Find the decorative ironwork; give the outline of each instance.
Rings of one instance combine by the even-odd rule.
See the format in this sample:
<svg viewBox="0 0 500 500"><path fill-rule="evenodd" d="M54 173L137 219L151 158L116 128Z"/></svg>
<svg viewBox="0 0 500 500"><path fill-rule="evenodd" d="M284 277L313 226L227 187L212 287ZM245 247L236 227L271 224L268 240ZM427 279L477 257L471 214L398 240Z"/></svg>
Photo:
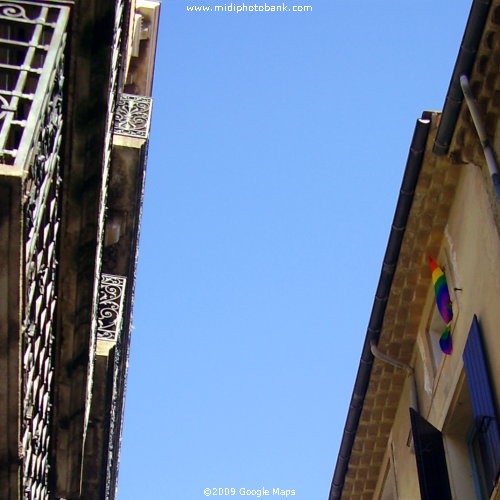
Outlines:
<svg viewBox="0 0 500 500"><path fill-rule="evenodd" d="M62 116L62 88L60 75L64 72L64 58L61 57L54 82L54 87L45 112L45 121L39 135L39 139L33 150L34 159L28 169L28 175L26 185L26 216L27 246L26 259L30 260L35 250L36 238L39 232L46 206L46 202L51 182L55 181L59 182L58 176L54 176L54 172L59 171L60 158L58 153L61 142Z"/></svg>
<svg viewBox="0 0 500 500"><path fill-rule="evenodd" d="M148 97L125 94L121 94L118 103L116 111L114 133L116 134L147 139L149 134L150 121L151 115L151 107L152 99Z"/></svg>
<svg viewBox="0 0 500 500"><path fill-rule="evenodd" d="M5 3L1 2L0 5L0 17L12 18L19 19L28 19L25 9L19 5L11 3Z"/></svg>
<svg viewBox="0 0 500 500"><path fill-rule="evenodd" d="M0 70L2 77L0 88L0 162L21 169L32 162L31 154L35 145L33 141L37 140L37 132L42 125L40 119L48 104L49 88L53 83L49 68L55 68L61 57L69 11L67 7L48 4L38 4L31 2L18 1L18 2L0 2L0 38L2 45L0 60Z"/></svg>
<svg viewBox="0 0 500 500"><path fill-rule="evenodd" d="M111 275L102 273L99 296L99 304L97 321L98 325L97 330L97 336L98 340L117 341L121 327L123 307L125 295L126 277Z"/></svg>
<svg viewBox="0 0 500 500"><path fill-rule="evenodd" d="M24 280L25 286L23 310L22 416L19 455L22 462L21 491L23 499L49 500L49 456L52 397L54 323L55 319L57 262L56 255L59 228L60 166L59 152L61 143L64 57L65 36L64 32L67 20L67 8L42 7L29 3L29 13L35 15L32 42L37 45L41 40L36 34L40 25L45 24L49 14L58 13L57 26L48 45L50 54L45 54L36 88L36 98L22 93L23 78L21 69L15 80L15 91L1 90L4 115L2 129L3 137L8 144L10 131L4 127L9 119L11 128L20 127L22 134L18 150L2 151L6 156L10 156L16 166L25 171L24 194L25 249ZM9 16L24 22L25 10L13 10L18 5L0 3L0 16ZM16 117L24 107L23 101L29 101L29 116L21 122ZM5 106L7 94L11 100Z"/></svg>
<svg viewBox="0 0 500 500"><path fill-rule="evenodd" d="M0 119L1 121L9 110L9 104L5 97L4 98L1 94L0 97Z"/></svg>

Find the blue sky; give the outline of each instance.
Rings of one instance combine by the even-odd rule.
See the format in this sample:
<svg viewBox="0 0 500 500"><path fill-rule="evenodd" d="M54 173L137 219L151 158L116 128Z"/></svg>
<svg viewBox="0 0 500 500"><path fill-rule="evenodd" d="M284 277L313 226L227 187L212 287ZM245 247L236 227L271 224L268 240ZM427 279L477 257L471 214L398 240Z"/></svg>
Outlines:
<svg viewBox="0 0 500 500"><path fill-rule="evenodd" d="M186 7L232 3L215 0L172 0L163 1L155 71L154 108L141 238L118 494L118 500L154 499L193 500L206 498L204 488L235 488L238 499L240 488L292 489L299 500L327 499L352 389L415 122L423 110L441 110L470 8L470 0L375 1L291 0L287 5L311 5L312 13L188 12Z"/></svg>

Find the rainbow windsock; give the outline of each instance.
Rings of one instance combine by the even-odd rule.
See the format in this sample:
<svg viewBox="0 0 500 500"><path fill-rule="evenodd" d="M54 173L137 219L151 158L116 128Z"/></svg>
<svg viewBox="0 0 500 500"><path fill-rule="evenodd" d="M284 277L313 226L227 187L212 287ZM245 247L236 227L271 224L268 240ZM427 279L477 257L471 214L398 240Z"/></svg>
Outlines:
<svg viewBox="0 0 500 500"><path fill-rule="evenodd" d="M444 354L450 355L452 352L452 341L450 329L450 325L448 324L442 334L440 338L439 343L440 347Z"/></svg>
<svg viewBox="0 0 500 500"><path fill-rule="evenodd" d="M441 269L433 259L429 255L429 262L432 274L432 280L434 288L437 306L440 313L445 323L449 325L453 318L452 306L449 293L445 276Z"/></svg>

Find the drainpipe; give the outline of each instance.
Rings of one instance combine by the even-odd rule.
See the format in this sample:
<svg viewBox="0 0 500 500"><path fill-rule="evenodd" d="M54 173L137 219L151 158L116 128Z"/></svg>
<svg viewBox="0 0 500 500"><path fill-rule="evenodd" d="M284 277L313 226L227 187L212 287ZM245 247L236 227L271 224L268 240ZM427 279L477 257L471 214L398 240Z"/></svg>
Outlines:
<svg viewBox="0 0 500 500"><path fill-rule="evenodd" d="M489 142L484 124L471 89L469 83L468 77L464 74L460 76L460 84L473 121L482 146L488 168L495 190L498 199L500 200L500 178L493 150Z"/></svg>
<svg viewBox="0 0 500 500"><path fill-rule="evenodd" d="M401 369L405 370L407 373L410 386L410 405L417 413L419 412L418 405L417 389L416 384L414 370L411 366L389 356L380 351L373 340L372 340L370 344L371 351L374 357L384 362Z"/></svg>

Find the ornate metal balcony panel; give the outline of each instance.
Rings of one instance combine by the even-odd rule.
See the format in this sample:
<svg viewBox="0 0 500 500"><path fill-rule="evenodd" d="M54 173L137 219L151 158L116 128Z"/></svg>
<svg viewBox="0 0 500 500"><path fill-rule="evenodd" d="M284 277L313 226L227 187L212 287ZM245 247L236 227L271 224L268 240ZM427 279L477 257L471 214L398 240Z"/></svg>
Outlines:
<svg viewBox="0 0 500 500"><path fill-rule="evenodd" d="M56 279L57 265L56 255L59 229L60 161L63 97L65 32L69 9L51 4L36 4L32 2L0 2L0 144L1 162L23 173L24 179L23 207L24 213L24 269L22 357L22 378L21 439L19 450L22 466L21 488L23 498L49 499L49 457L53 391L52 382L54 366L53 351L55 312L57 301Z"/></svg>
<svg viewBox="0 0 500 500"><path fill-rule="evenodd" d="M121 328L125 295L126 277L112 275L106 274L102 274L99 295L99 304L97 322L98 322L97 333L97 341L101 340L117 342Z"/></svg>
<svg viewBox="0 0 500 500"><path fill-rule="evenodd" d="M152 99L148 97L125 94L121 94L118 103L116 111L114 133L120 135L145 139L148 139L151 117Z"/></svg>
<svg viewBox="0 0 500 500"><path fill-rule="evenodd" d="M65 39L65 33L69 12L69 8L50 4L43 4L27 1L5 2L0 1L0 164L13 165L21 169L31 162L39 131L43 124L43 111L47 108L50 97L50 88L54 81L55 72L61 57ZM59 86L63 83L61 79Z"/></svg>

